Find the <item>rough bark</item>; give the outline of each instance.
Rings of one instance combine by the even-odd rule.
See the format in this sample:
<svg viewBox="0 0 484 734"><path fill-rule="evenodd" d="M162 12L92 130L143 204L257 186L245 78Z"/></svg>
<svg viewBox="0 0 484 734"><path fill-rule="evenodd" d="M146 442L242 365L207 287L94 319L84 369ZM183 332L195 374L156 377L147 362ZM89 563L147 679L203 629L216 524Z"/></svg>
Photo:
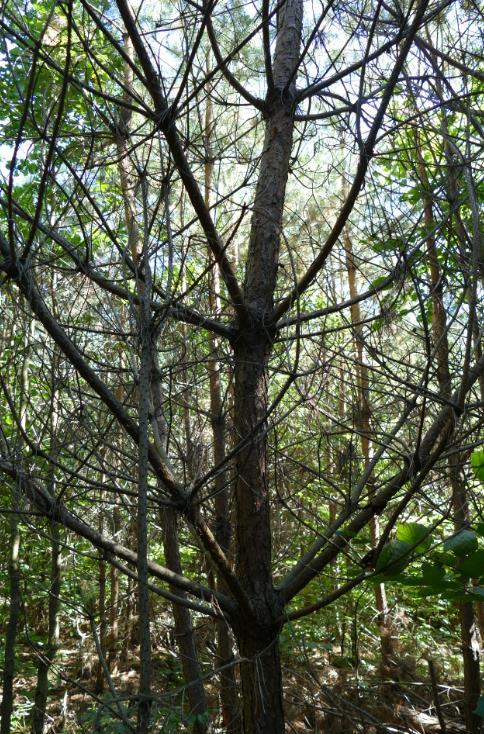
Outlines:
<svg viewBox="0 0 484 734"><path fill-rule="evenodd" d="M268 91L265 134L255 198L244 284L244 299L250 315L248 322L240 324L239 336L234 346L235 417L234 426L237 440L246 442L236 459L236 572L249 598L252 609L252 619L238 619L234 629L240 653L247 660L241 666L244 731L248 733L280 734L284 729L281 674L278 646L278 621L281 610L272 584L270 499L266 465L266 441L268 398L268 364L272 346L272 323L285 193L292 147L295 82L291 76L295 69L299 53L302 19L302 3L298 0L287 0L280 12L273 69L274 87Z"/></svg>
<svg viewBox="0 0 484 734"><path fill-rule="evenodd" d="M242 689L242 706L243 728L244 734L264 734L268 733L281 734L285 731L282 698L282 683L281 668L278 644L279 629L274 625L265 629L259 623L252 627L246 626L235 631L240 653L244 660L240 666Z"/></svg>

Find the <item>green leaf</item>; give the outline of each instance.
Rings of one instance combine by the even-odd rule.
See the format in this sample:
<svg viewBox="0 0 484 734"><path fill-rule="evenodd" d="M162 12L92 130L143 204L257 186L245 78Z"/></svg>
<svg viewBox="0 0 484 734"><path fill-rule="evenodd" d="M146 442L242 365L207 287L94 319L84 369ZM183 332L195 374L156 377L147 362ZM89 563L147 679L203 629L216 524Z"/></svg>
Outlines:
<svg viewBox="0 0 484 734"><path fill-rule="evenodd" d="M484 449L477 449L472 452L471 457L471 466L473 470L475 475L480 481L484 482Z"/></svg>
<svg viewBox="0 0 484 734"><path fill-rule="evenodd" d="M441 551L442 550L437 550L432 553L432 560L436 562L437 564L454 568L455 564L455 556L453 553Z"/></svg>
<svg viewBox="0 0 484 734"><path fill-rule="evenodd" d="M442 566L428 562L422 563L422 576L425 583L431 586L440 586L445 576L445 570Z"/></svg>
<svg viewBox="0 0 484 734"><path fill-rule="evenodd" d="M484 537L484 522L483 522L476 524L476 531L479 536Z"/></svg>
<svg viewBox="0 0 484 734"><path fill-rule="evenodd" d="M370 283L370 289L376 289L382 286L382 284L386 281L388 276L379 276ZM391 282L386 285L385 285L384 289L391 288L392 284Z"/></svg>
<svg viewBox="0 0 484 734"><path fill-rule="evenodd" d="M435 593L435 590L430 591L428 583L421 576L411 575L405 575L401 574L397 577L392 577L392 581L396 581L401 584L405 586L414 588L419 587L425 587L428 593Z"/></svg>
<svg viewBox="0 0 484 734"><path fill-rule="evenodd" d="M393 540L386 544L383 548L378 558L376 565L376 571L383 573L388 576L393 576L397 575L407 566L411 559L410 554L412 547L410 543L400 540Z"/></svg>
<svg viewBox="0 0 484 734"><path fill-rule="evenodd" d="M459 571L470 577L479 577L484 575L484 549L478 549L466 558L459 567Z"/></svg>
<svg viewBox="0 0 484 734"><path fill-rule="evenodd" d="M479 716L479 717L484 718L484 695L479 697L479 699L476 707L473 713L474 713Z"/></svg>
<svg viewBox="0 0 484 734"><path fill-rule="evenodd" d="M455 555L460 557L468 555L477 549L477 537L475 531L468 529L463 529L453 536L444 542L444 549L447 551L451 551Z"/></svg>
<svg viewBox="0 0 484 734"><path fill-rule="evenodd" d="M398 525L396 535L398 540L406 542L415 547L417 551L422 552L428 549L431 544L428 528L421 524L412 522Z"/></svg>

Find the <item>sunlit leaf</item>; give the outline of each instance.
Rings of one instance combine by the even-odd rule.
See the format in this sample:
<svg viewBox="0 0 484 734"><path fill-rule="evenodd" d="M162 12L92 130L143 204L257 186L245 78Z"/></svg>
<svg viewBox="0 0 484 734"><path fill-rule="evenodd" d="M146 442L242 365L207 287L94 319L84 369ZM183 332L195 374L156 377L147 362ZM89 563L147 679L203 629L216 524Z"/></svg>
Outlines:
<svg viewBox="0 0 484 734"><path fill-rule="evenodd" d="M417 551L421 552L428 549L431 545L431 541L429 535L429 529L425 526L418 523L412 522L398 525L396 535L398 540L408 543L412 546L415 546Z"/></svg>
<svg viewBox="0 0 484 734"><path fill-rule="evenodd" d="M465 556L477 549L477 537L475 531L468 529L464 529L446 540L444 544L444 549L451 552L457 556Z"/></svg>

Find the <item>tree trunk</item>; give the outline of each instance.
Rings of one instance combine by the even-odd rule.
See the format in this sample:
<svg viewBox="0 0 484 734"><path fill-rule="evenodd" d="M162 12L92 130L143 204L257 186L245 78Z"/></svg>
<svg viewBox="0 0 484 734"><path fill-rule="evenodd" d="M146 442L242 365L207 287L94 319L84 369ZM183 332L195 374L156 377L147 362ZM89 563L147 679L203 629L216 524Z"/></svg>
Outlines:
<svg viewBox="0 0 484 734"><path fill-rule="evenodd" d="M193 734L206 734L209 730L209 723L206 697L196 648L190 612L185 606L174 603L172 607L175 625L175 634L185 683L187 687L186 695L188 699L190 714L196 718L193 728ZM181 575L182 571L179 549L178 534L176 524L176 514L167 506L163 511L161 519L163 528L163 542L166 565L173 571ZM172 591L180 597L185 598L185 593L173 587Z"/></svg>
<svg viewBox="0 0 484 734"><path fill-rule="evenodd" d="M152 332L150 308L150 289L146 282L148 278L147 268L145 268L145 286L140 295L141 301L139 317L140 359L138 394L138 410L140 434L138 448L138 491L137 514L137 569L140 657L140 671L138 721L137 734L147 734L150 727L151 689L151 638L150 627L148 555L148 520L149 436L151 396L151 372L153 360L152 349Z"/></svg>
<svg viewBox="0 0 484 734"><path fill-rule="evenodd" d="M148 193L142 180L141 185L143 204L143 237L138 224L135 185L141 183L131 162L128 144L130 133L131 110L123 108L119 117L116 138L119 159L118 168L123 198L129 248L135 269L137 290L140 301L138 309L139 369L137 392L139 431L138 454L138 490L136 531L137 539L137 581L138 633L140 652L140 676L137 733L144 734L149 731L151 702L151 642L147 559L148 547L148 517L149 435L151 396L151 372L153 361L153 337L151 307L151 278L147 251L148 241L147 203ZM133 71L131 65L125 62L124 69L125 97L129 99L133 84ZM130 60L134 59L133 45L126 33L124 39L125 53ZM140 278L140 268L144 277Z"/></svg>
<svg viewBox="0 0 484 734"><path fill-rule="evenodd" d="M243 709L243 730L247 733L275 734L283 731L282 684L277 640L279 631L275 625L279 610L271 579L271 538L269 497L266 469L266 451L267 375L266 370L269 347L265 334L253 329L251 335L237 345L235 368L235 430L239 440L251 435L252 441L237 455L237 478L236 487L237 521L236 534L237 550L236 573L248 595L252 606L253 619L243 618L234 630L241 656L247 660L241 666Z"/></svg>
<svg viewBox="0 0 484 734"><path fill-rule="evenodd" d="M343 236L350 298L356 301L351 305L351 316L353 327L353 339L356 358L357 403L355 424L359 433L364 466L364 471L369 467L371 459L370 453L371 449L371 431L370 420L371 412L369 398L370 387L368 369L365 359L364 344L364 335L361 323L361 311L359 303L356 299L358 295L356 276L356 268L351 237L347 226L344 231ZM392 638L392 627L388 613L388 607L385 587L384 583L376 583L374 587L375 602L378 613L378 622L380 635L381 663L381 670L384 675L391 675L395 668L395 662L394 646ZM378 516L374 516L370 522L371 546L376 548L380 539L380 529ZM368 492L370 499L374 493L374 484L373 477L368 477ZM345 178L343 184L343 199L347 196Z"/></svg>
<svg viewBox="0 0 484 734"><path fill-rule="evenodd" d="M21 603L20 584L19 555L20 535L18 525L18 517L15 512L17 505L16 489L14 488L11 518L10 543L10 553L8 565L8 575L10 588L9 597L9 614L7 628L5 637L4 666L2 685L2 699L0 709L0 734L10 734L14 695L13 686L16 659L15 650L17 631Z"/></svg>
<svg viewBox="0 0 484 734"><path fill-rule="evenodd" d="M288 0L280 10L272 77L268 92L265 134L255 198L244 284L244 296L249 316L246 323L241 323L239 335L234 347L235 416L234 423L236 440L244 443L236 458L236 573L248 597L251 607L251 619L245 615L234 621L234 630L240 653L246 660L241 666L243 704L243 727L246 734L281 734L284 730L281 672L278 645L279 630L276 621L280 616L281 609L272 584L270 500L266 464L268 392L268 364L272 348L272 323L285 195L293 137L293 98L295 90L295 74L299 53L302 23L302 0Z"/></svg>
<svg viewBox="0 0 484 734"><path fill-rule="evenodd" d="M106 654L107 626L106 605L106 563L101 557L98 562L98 584L99 588L98 597L98 605L100 624L99 637L100 645L103 656L107 655ZM101 660L99 660L97 664L96 674L95 693L100 694L104 692L104 672ZM102 523L100 523L100 532L102 532Z"/></svg>
<svg viewBox="0 0 484 734"><path fill-rule="evenodd" d="M19 522L17 512L19 508L19 487L14 486L12 490L12 511L10 519L10 552L8 564L9 592L9 615L5 639L3 679L2 684L2 699L0 707L0 734L9 734L13 709L14 694L13 687L16 657L15 649L21 604L19 556L20 539ZM29 367L30 345L28 331L25 335L25 353L20 378L20 399L19 416L21 429L25 433L27 422L27 405L29 382ZM35 327L32 320L28 329L33 335ZM19 438L19 444L24 443L22 434Z"/></svg>
<svg viewBox="0 0 484 734"><path fill-rule="evenodd" d="M285 731L282 694L282 680L278 641L279 630L275 627L265 629L259 625L252 625L248 621L235 631L240 654L244 660L240 666L242 689L242 706L243 728L244 734L281 734Z"/></svg>
<svg viewBox="0 0 484 734"><path fill-rule="evenodd" d="M59 529L57 523L51 523L51 567L48 609L48 637L46 649L42 651L37 671L37 682L34 699L34 706L32 716L32 734L43 734L49 685L48 680L48 674L57 650L59 642L59 622L58 615L61 584Z"/></svg>
<svg viewBox="0 0 484 734"><path fill-rule="evenodd" d="M231 538L230 507L230 496L231 490L228 468L224 463L226 452L226 424L219 358L219 341L215 333L209 332L209 346L210 354L207 366L209 380L211 425L213 441L213 458L215 466L223 466L215 478L215 525L214 532L216 540L227 557L229 557ZM241 725L237 687L235 676L235 666L231 664L234 659L232 637L227 623L223 620L215 620L217 642L217 667L223 668L220 677L220 697L223 724L227 734L239 734ZM204 172L204 200L206 207L210 209L214 163L212 145L212 138L214 130L213 107L209 88L208 90L205 110L204 133L205 161ZM210 311L214 317L220 317L221 312L220 293L220 274L218 266L209 249L208 256L211 266L209 273L209 301ZM217 577L216 584L219 591L228 593L222 578ZM207 54L207 75L210 71L210 60Z"/></svg>
<svg viewBox="0 0 484 734"><path fill-rule="evenodd" d="M424 222L429 233L426 240L427 250L427 262L431 286L432 312L432 331L436 356L436 370L440 396L449 401L452 396L452 384L449 363L449 351L447 333L446 313L443 301L444 292L435 239L433 235L434 225L433 207L426 167L421 151L418 133L415 133L416 142L417 172L424 189L423 199L424 207ZM464 671L464 713L468 734L478 734L480 727L480 718L473 713L479 699L480 687L479 635L472 602L460 602L458 606L461 630L461 641ZM468 499L465 483L460 475L459 454L451 456L448 463L449 477L452 495L452 505L455 531L459 531L469 525ZM450 179L450 190L452 199L457 196L455 181Z"/></svg>
<svg viewBox="0 0 484 734"><path fill-rule="evenodd" d="M106 640L106 657L108 668L112 673L115 668L115 663L118 655L117 646L119 631L119 571L114 565L110 565L109 583L110 585L110 602L108 620L108 632ZM113 530L112 537L116 538L120 527L119 509L115 506L112 513L113 525Z"/></svg>

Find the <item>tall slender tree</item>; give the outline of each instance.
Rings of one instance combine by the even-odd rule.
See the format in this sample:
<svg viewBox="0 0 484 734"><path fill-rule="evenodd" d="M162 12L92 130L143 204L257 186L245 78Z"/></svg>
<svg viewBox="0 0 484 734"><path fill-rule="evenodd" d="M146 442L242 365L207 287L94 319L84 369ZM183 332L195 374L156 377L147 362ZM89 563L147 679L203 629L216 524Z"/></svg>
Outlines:
<svg viewBox="0 0 484 734"><path fill-rule="evenodd" d="M429 1L317 6L304 0L263 1L246 9L213 2L133 6L126 0L101 5L79 0L21 11L14 0L7 0L1 14L6 70L0 79L13 105L1 122L10 160L0 193L0 284L21 294L49 347L54 344L71 368L59 390L59 405L69 411L78 433L54 461L64 489L55 497L34 457L47 455L41 411L25 432L22 461L12 460L10 432L2 431L0 469L26 506L93 544L118 571L136 583L140 661L137 731L148 731L157 712L153 680L150 593L173 602L178 630L187 636L184 670L200 732L207 727L206 705L188 611L208 616L236 639L237 659L226 659L228 634L220 651L222 674L237 663L242 706L233 728L248 733L281 734L285 727L280 630L325 608L380 573L409 563L420 544L398 546L391 538L398 520L422 502L440 504L433 477L465 446L475 445L478 423L475 388L484 373L484 357L474 346L479 337L476 286L481 256L476 234L471 258L472 308L460 308L469 293L469 282L457 273L448 302L439 296L439 307L459 313L463 328L450 345L456 372L444 391L433 365L437 353L426 321L423 248L430 234L417 223L390 247L383 240L403 223L390 220L390 206L405 208L410 186L402 184L399 192L378 188L380 158L401 155L398 133L430 120L426 110L400 109L408 74L420 85L422 104L445 104L431 97L438 74L427 55L426 33L455 13L473 13L454 4ZM103 490L126 520L136 507L136 537L102 534L95 519L100 465L108 463ZM369 286L335 291L335 270L345 271L344 236L350 220L368 254L360 269ZM357 406L346 390L344 405L334 386L349 374L346 345L351 345L351 330L368 345L370 377L357 347ZM324 418L328 465L300 455L314 406ZM331 456L361 441L364 459L357 471L330 471ZM348 142L348 187L342 203L334 196L342 173L338 141L342 127ZM444 103L479 126L468 106L473 97L462 85ZM322 575L343 555L345 571L327 588ZM282 460L297 466L283 477L292 486L282 498L277 484ZM234 396L229 421L224 428L223 373ZM370 380L375 389L370 423L364 388ZM480 80L473 60L453 67ZM391 332L393 318L407 331L408 344ZM439 53L449 56L453 38L439 36ZM283 449L272 446L278 430L291 439ZM228 533L230 482L233 486L232 535ZM195 566L183 549L188 537L198 561ZM422 326L409 312L409 301L421 310ZM334 503L325 515L319 510L329 495ZM470 139L468 157L478 155L478 144ZM48 275L53 270L61 275L55 290ZM432 281L430 299L434 306L439 283ZM5 409L13 381L7 373Z"/></svg>

